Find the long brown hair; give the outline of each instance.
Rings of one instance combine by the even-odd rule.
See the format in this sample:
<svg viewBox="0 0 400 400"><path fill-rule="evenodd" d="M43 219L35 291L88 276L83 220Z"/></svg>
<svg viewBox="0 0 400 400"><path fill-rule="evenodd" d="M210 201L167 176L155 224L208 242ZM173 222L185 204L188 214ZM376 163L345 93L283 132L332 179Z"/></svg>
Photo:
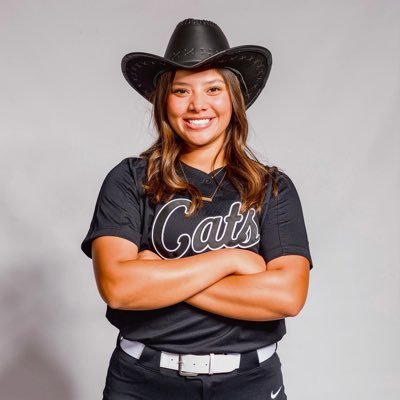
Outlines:
<svg viewBox="0 0 400 400"><path fill-rule="evenodd" d="M242 213L252 207L258 212L261 210L268 183L273 184L272 193L275 197L278 192L278 186L276 180L276 175L279 170L276 166L265 166L258 161L256 157L247 145L248 127L244 101L239 81L235 74L228 69L221 68L217 71L222 75L228 89L232 103L232 117L226 131L225 140L221 149L225 148L226 172L226 178L230 180L232 184L240 194L242 206L241 211ZM189 216L204 204L199 189L194 185L188 182L177 173L180 156L184 148L184 144L182 140L173 130L168 120L166 102L171 89L171 84L174 78L174 71L167 71L160 76L152 97L153 109L153 120L157 131L158 137L151 147L139 155L148 159L147 179L143 186L146 194L152 202L156 203L170 200L175 193L189 193L192 201L189 211ZM213 161L213 171L218 154Z"/></svg>

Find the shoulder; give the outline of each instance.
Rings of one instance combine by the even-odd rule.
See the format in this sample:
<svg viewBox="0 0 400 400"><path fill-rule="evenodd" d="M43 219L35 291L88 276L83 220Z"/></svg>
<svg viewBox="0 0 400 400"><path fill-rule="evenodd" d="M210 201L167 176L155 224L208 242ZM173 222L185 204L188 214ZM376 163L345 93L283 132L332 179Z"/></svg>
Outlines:
<svg viewBox="0 0 400 400"><path fill-rule="evenodd" d="M104 179L102 187L105 192L129 192L142 193L142 184L146 175L147 167L147 159L138 157L128 157L123 159L109 170Z"/></svg>
<svg viewBox="0 0 400 400"><path fill-rule="evenodd" d="M112 167L106 175L106 179L110 180L123 180L129 182L136 181L141 182L146 174L147 168L147 159L139 157L128 157L123 159L117 164Z"/></svg>
<svg viewBox="0 0 400 400"><path fill-rule="evenodd" d="M129 173L133 175L139 175L146 171L147 167L147 159L140 157L129 157L122 159L119 163L112 167L109 173L117 175L120 174Z"/></svg>
<svg viewBox="0 0 400 400"><path fill-rule="evenodd" d="M268 173L271 179L270 180L271 182L275 182L279 187L279 188L283 188L289 186L294 186L293 182L289 175L282 169L279 167L272 165L264 164L263 166Z"/></svg>
<svg viewBox="0 0 400 400"><path fill-rule="evenodd" d="M279 190L295 190L295 186L293 181L291 177L285 172L281 170L277 173L276 178Z"/></svg>
<svg viewBox="0 0 400 400"><path fill-rule="evenodd" d="M282 169L274 166L273 167L266 165L263 166L269 171L270 175L270 179L268 185L266 197L267 203L284 203L289 200L297 202L299 198L295 183L290 175Z"/></svg>
<svg viewBox="0 0 400 400"><path fill-rule="evenodd" d="M271 165L263 165L263 167L266 171L268 176L267 178L268 182L267 187L269 192L275 191L275 195L279 193L277 192L286 188L293 187L294 185L292 180L289 176L284 170L279 167Z"/></svg>

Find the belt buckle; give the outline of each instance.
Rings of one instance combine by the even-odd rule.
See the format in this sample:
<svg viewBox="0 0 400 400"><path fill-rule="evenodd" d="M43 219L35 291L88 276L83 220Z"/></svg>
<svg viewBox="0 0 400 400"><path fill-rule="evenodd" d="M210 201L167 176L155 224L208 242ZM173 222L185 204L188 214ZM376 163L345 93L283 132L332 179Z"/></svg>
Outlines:
<svg viewBox="0 0 400 400"><path fill-rule="evenodd" d="M182 376L196 376L199 374L197 373L182 371L182 365L183 363L182 358L182 354L179 354L178 365L178 373Z"/></svg>

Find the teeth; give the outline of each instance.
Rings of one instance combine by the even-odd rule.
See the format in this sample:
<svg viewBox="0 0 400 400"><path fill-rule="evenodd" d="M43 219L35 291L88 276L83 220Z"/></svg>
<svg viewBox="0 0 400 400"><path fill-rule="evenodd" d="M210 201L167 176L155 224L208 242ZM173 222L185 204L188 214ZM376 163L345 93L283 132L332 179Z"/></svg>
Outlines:
<svg viewBox="0 0 400 400"><path fill-rule="evenodd" d="M199 119L197 120L188 120L188 122L192 125L200 127L198 126L204 126L208 124L210 120L211 119Z"/></svg>

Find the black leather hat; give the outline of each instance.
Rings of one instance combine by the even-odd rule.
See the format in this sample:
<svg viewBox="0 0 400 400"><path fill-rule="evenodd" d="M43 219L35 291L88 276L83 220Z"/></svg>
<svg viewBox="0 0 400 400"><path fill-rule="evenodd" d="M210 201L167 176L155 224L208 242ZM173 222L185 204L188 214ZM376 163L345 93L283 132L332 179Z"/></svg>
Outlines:
<svg viewBox="0 0 400 400"><path fill-rule="evenodd" d="M132 87L149 101L159 75L167 70L185 69L190 70L198 68L227 68L233 71L239 78L247 109L251 106L258 96L265 85L269 75L272 63L272 57L270 51L262 46L252 45L245 45L234 47L230 47L226 37L217 24L207 20L185 19L177 25L169 41L164 57L142 52L133 52L124 56L121 64L123 75Z"/></svg>

